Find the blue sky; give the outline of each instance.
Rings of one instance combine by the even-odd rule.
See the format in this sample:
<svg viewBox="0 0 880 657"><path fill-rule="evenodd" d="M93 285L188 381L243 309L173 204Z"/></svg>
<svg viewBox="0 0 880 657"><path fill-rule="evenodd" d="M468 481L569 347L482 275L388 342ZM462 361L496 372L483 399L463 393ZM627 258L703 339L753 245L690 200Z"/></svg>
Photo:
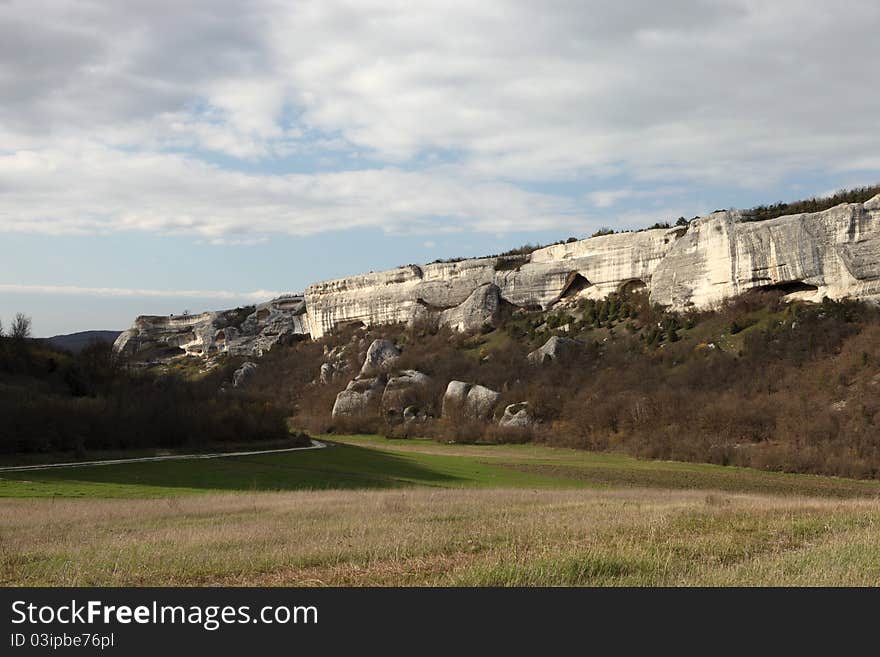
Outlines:
<svg viewBox="0 0 880 657"><path fill-rule="evenodd" d="M410 263L497 252L514 246L588 235L600 227L631 228L713 210L825 194L841 187L880 182L880 97L873 85L879 53L880 6L874 1L822 2L741 0L645 2L394 2L166 0L88 3L13 0L0 6L0 317L6 324L18 310L32 316L36 335L127 327L137 314L164 314L236 306L282 292L302 291L310 282Z"/></svg>

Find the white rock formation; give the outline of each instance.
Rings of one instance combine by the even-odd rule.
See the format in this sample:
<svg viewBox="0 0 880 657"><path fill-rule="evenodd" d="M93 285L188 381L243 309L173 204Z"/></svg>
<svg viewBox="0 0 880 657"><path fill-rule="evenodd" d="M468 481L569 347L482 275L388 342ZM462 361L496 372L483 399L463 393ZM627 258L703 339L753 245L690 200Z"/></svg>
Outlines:
<svg viewBox="0 0 880 657"><path fill-rule="evenodd" d="M653 301L677 309L709 307L752 288L777 287L798 298L818 301L823 297L880 300L880 194L864 203L843 204L822 212L787 216L761 222L746 222L739 212L718 212L681 227L614 234L542 248L523 256L491 257L400 268L312 284L301 297L285 297L257 306L245 320L232 310L186 317L141 317L116 340L116 351L133 352L154 347L164 355L229 353L258 354L288 334L322 336L341 325L356 323L370 325L431 319L461 330L477 329L494 320L501 305L506 302L522 308L548 309L563 299L578 297L601 298L614 291L645 287Z"/></svg>
<svg viewBox="0 0 880 657"><path fill-rule="evenodd" d="M179 355L211 356L226 353L233 355L260 355L280 341L291 336L306 336L308 333L305 302L302 296L285 296L255 306L193 315L161 316L139 316L132 327L120 334L113 347L116 352L132 354L154 352L159 359Z"/></svg>
<svg viewBox="0 0 880 657"><path fill-rule="evenodd" d="M485 421L490 420L501 396L499 393L483 386L453 380L448 385L442 402L442 416L449 418L456 419L463 416L471 419Z"/></svg>
<svg viewBox="0 0 880 657"><path fill-rule="evenodd" d="M761 222L746 222L738 212L718 212L681 227L614 234L539 249L528 255L504 258L484 258L403 268L314 284L305 293L312 337L319 337L341 324L360 321L367 325L411 321L433 314L442 322L462 329L462 317L475 315L471 297L481 286L496 285L502 300L521 307L548 308L563 298L578 295L597 299L626 288L645 287L653 301L679 309L691 307L706 308L754 287L778 286L803 299L834 298L880 299L880 195L862 204L843 204L823 212L788 216Z"/></svg>
<svg viewBox="0 0 880 657"><path fill-rule="evenodd" d="M439 318L440 325L447 325L456 330L461 331L478 330L486 325L493 325L497 323L500 316L501 304L500 289L493 283L488 283L479 286L459 305L441 312Z"/></svg>
<svg viewBox="0 0 880 657"><path fill-rule="evenodd" d="M383 393L381 404L383 412L387 413L403 414L403 411L409 407L421 407L421 398L431 379L423 373L415 370L404 370L397 375L389 378Z"/></svg>
<svg viewBox="0 0 880 657"><path fill-rule="evenodd" d="M503 428L529 428L535 423L529 412L528 402L519 402L521 403L511 404L505 407L504 413L498 424Z"/></svg>
<svg viewBox="0 0 880 657"><path fill-rule="evenodd" d="M378 377L368 378L358 378L350 382L344 391L338 393L331 413L332 417L365 415L377 412L381 401L387 378L383 375Z"/></svg>
<svg viewBox="0 0 880 657"><path fill-rule="evenodd" d="M583 344L573 339L557 336L553 336L546 341L544 345L528 354L527 359L529 363L535 365L562 358L575 353L583 348Z"/></svg>
<svg viewBox="0 0 880 657"><path fill-rule="evenodd" d="M360 377L365 377L376 376L377 374L389 372L400 357L400 351L392 341L384 339L377 339L372 342L367 351L360 373Z"/></svg>

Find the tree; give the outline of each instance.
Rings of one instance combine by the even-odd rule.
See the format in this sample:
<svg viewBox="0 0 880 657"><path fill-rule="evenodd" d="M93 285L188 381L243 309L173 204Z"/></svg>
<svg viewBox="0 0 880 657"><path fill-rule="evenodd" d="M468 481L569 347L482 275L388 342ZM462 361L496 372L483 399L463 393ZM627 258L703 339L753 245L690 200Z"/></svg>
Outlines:
<svg viewBox="0 0 880 657"><path fill-rule="evenodd" d="M22 313L17 313L13 321L10 332L10 336L14 339L19 340L24 340L31 337L31 319Z"/></svg>
<svg viewBox="0 0 880 657"><path fill-rule="evenodd" d="M3 331L2 319L0 319L0 338L2 338L4 334Z"/></svg>

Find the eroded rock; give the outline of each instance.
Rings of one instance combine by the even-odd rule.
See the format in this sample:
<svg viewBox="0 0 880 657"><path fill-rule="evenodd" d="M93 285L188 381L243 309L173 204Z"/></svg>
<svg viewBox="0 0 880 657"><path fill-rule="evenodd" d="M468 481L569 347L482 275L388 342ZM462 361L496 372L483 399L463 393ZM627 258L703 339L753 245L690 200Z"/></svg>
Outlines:
<svg viewBox="0 0 880 657"><path fill-rule="evenodd" d="M528 402L520 402L506 406L502 417L499 421L499 426L505 428L530 428L535 423L529 411L529 407Z"/></svg>
<svg viewBox="0 0 880 657"><path fill-rule="evenodd" d="M258 366L254 362L246 361L233 373L232 382L233 388L239 388L245 385L250 378L255 374Z"/></svg>
<svg viewBox="0 0 880 657"><path fill-rule="evenodd" d="M477 287L462 303L455 307L441 312L439 319L439 324L448 326L459 331L467 331L478 330L487 325L494 325L498 322L500 315L501 302L500 291L497 285L489 283Z"/></svg>
<svg viewBox="0 0 880 657"><path fill-rule="evenodd" d="M389 378L383 393L381 405L383 412L403 415L404 410L408 407L419 406L425 390L430 382L430 377L421 372L414 370L404 370L397 375Z"/></svg>
<svg viewBox="0 0 880 657"><path fill-rule="evenodd" d="M260 356L282 340L309 336L305 302L302 296L291 296L280 297L258 305L192 315L187 314L167 316L139 316L129 329L120 334L113 346L115 352L130 355L142 353L156 353L159 358L166 359L180 355L210 357L227 353L231 355Z"/></svg>
<svg viewBox="0 0 880 657"><path fill-rule="evenodd" d="M400 357L400 351L392 341L385 339L377 339L372 342L367 350L363 364L359 375L363 377L375 376L381 373L386 373L392 369L394 365Z"/></svg>
<svg viewBox="0 0 880 657"><path fill-rule="evenodd" d="M464 322L464 316L477 317L482 310L491 315L492 295L478 302L479 296L496 285L500 299L519 307L547 309L557 303L580 297L603 298L612 292L631 293L643 288L653 301L677 310L706 308L752 288L776 286L806 300L851 298L880 299L880 195L864 203L843 204L825 211L749 223L739 212L717 212L680 227L613 234L546 247L520 257L513 266L496 258L475 258L452 263L435 263L317 283L305 290L313 337L319 337L344 322L360 321L367 325L413 321L429 312L444 318L452 327L467 324L478 329L477 322ZM461 309L476 292L473 309Z"/></svg>
<svg viewBox="0 0 880 657"><path fill-rule="evenodd" d="M483 386L457 381L451 381L448 385L443 400L442 415L448 418L465 417L476 420L486 421L490 419L501 397L500 393Z"/></svg>
<svg viewBox="0 0 880 657"><path fill-rule="evenodd" d="M377 377L365 378L359 378L351 381L346 388L337 395L332 411L332 417L368 415L378 412L387 378L383 375Z"/></svg>
<svg viewBox="0 0 880 657"><path fill-rule="evenodd" d="M575 354L582 350L584 345L580 342L573 339L558 336L554 336L549 339L539 348L529 353L527 357L529 363L535 365L540 364L562 358L562 359Z"/></svg>

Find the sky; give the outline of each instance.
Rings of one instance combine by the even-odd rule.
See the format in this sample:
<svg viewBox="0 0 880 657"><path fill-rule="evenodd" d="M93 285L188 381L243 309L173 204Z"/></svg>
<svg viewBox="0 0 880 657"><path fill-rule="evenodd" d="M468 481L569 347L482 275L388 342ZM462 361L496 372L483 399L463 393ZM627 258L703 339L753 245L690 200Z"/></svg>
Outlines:
<svg viewBox="0 0 880 657"><path fill-rule="evenodd" d="M880 182L880 94L875 81L880 52L880 4L873 0L666 0L424 1L370 0L0 0L0 318L7 327L16 311L31 315L37 337L90 329L124 329L138 314L165 314L233 307L304 289L311 282L441 258L490 254L521 245L588 236L600 227L623 229L729 208L830 193L842 187Z"/></svg>

